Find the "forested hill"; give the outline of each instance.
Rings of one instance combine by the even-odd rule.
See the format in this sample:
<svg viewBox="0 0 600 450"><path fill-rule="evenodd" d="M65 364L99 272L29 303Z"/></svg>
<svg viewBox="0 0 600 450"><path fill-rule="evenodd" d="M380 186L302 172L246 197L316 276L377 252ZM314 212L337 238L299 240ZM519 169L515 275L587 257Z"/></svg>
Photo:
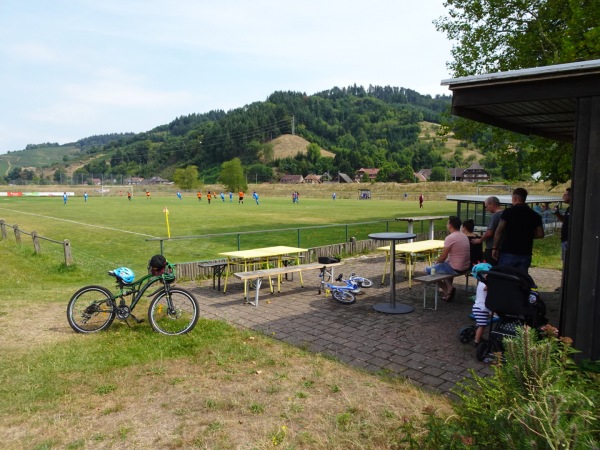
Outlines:
<svg viewBox="0 0 600 450"><path fill-rule="evenodd" d="M335 88L312 95L296 92L274 92L265 100L228 111L215 111L178 117L170 123L132 136L124 135L104 145L93 145L102 142L100 137L82 139L78 144L84 154L97 156L82 168L79 172L132 175L147 177L159 175L169 179L175 168L196 165L207 182L215 178L222 163L236 157L240 158L246 169L254 172L253 178L266 181L275 173L319 173L340 171L351 175L361 167L380 167L394 179L402 170L412 179L412 170L436 165L441 157L431 143L419 143L420 121L439 123L442 114L448 110L451 100L450 96L431 97L406 88L373 86L366 88L354 85L346 88ZM334 158L321 158L318 151L279 160L275 159L269 142L283 134L295 134L323 149L336 153Z"/></svg>
<svg viewBox="0 0 600 450"><path fill-rule="evenodd" d="M246 168L265 181L272 176L273 169L281 173L308 173L341 172L352 174L361 167L383 167L387 162L392 164L392 171L401 168L433 166L440 157L431 152L432 148L420 148L418 141L419 121L439 122L441 114L448 110L451 100L449 96L430 97L405 88L370 86L367 90L359 85L346 88L335 88L312 95L296 92L275 92L264 101L254 103L226 112L216 111L179 117L170 123L104 147L112 154L109 163L113 172L120 173L142 165L142 176L162 175L169 178L171 169L191 164L196 165L205 179L212 180L223 162L239 157ZM335 159L306 156L275 161L269 158L268 142L281 135L295 133L317 146L336 153ZM434 160L426 161L430 154Z"/></svg>

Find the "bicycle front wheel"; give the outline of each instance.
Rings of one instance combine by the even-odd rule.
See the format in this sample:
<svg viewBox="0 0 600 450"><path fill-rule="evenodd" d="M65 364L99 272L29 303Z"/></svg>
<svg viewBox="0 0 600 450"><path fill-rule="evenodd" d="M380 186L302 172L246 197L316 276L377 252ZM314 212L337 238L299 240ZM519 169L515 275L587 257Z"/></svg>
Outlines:
<svg viewBox="0 0 600 450"><path fill-rule="evenodd" d="M349 305L347 304L352 304L356 301L355 297L350 291L346 290L337 289L333 289L332 291L332 295L333 299L339 303Z"/></svg>
<svg viewBox="0 0 600 450"><path fill-rule="evenodd" d="M198 321L199 315L199 306L197 301L193 294L181 288L169 288L168 292L163 289L154 297L150 304L148 312L148 319L153 329L158 332L167 335L178 335L186 333L192 330Z"/></svg>
<svg viewBox="0 0 600 450"><path fill-rule="evenodd" d="M116 313L111 292L107 289L101 286L96 286L92 285L83 288L79 290L73 295L68 304L67 311L67 317L69 324L75 332L86 333L90 333L100 331L109 327L115 319Z"/></svg>

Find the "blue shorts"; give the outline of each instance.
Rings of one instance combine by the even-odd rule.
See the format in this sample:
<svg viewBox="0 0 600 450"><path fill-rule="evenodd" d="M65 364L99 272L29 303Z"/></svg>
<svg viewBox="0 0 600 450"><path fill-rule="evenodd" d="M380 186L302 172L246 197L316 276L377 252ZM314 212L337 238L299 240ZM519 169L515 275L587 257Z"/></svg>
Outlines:
<svg viewBox="0 0 600 450"><path fill-rule="evenodd" d="M436 269L436 274L456 274L457 272L451 267L449 263L445 262L441 263L437 263L432 266ZM426 272L428 275L431 274L431 267L426 267Z"/></svg>

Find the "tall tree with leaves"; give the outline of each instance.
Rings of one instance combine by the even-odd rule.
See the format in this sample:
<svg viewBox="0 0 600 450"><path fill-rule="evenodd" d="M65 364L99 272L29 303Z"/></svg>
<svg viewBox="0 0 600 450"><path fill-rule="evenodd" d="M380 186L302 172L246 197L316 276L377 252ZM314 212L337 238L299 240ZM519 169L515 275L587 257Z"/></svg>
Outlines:
<svg viewBox="0 0 600 450"><path fill-rule="evenodd" d="M173 176L175 184L182 190L190 190L196 188L199 184L198 175L198 171L197 167L192 165L185 168L180 168L176 169Z"/></svg>
<svg viewBox="0 0 600 450"><path fill-rule="evenodd" d="M221 165L221 171L217 181L224 186L227 190L235 192L239 190L246 191L248 188L242 165L238 157L226 162Z"/></svg>
<svg viewBox="0 0 600 450"><path fill-rule="evenodd" d="M564 63L600 58L600 3L596 0L448 0L444 3L449 15L434 22L438 31L445 32L450 40L456 42L452 50L453 61L449 62L448 66L456 77ZM495 149L501 156L525 147L530 151L522 163L531 165L532 170L541 170L544 177L555 184L567 181L571 176L571 145L494 130L495 139L503 145ZM467 132L471 137L490 133L482 131L486 125L465 125L458 120L463 133ZM468 137L464 134L456 137ZM477 138L471 138L479 144Z"/></svg>

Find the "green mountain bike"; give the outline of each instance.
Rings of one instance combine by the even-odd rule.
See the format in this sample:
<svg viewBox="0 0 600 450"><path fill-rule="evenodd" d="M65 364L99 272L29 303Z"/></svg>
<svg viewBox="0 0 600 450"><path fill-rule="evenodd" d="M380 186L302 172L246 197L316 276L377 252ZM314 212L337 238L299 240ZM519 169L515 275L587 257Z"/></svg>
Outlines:
<svg viewBox="0 0 600 450"><path fill-rule="evenodd" d="M76 332L89 333L100 331L108 328L116 318L127 322L130 317L138 323L144 322L133 314L134 308L152 285L157 288L145 296L152 297L148 310L148 320L154 330L165 335L179 335L191 331L197 323L199 316L199 303L192 293L179 287L172 286L175 280L175 267L167 262L161 255L157 255L150 260L149 273L136 282L130 268L122 267L109 271L109 275L115 278L118 291L114 293L102 286L94 285L83 287L74 294L68 303L67 316L69 324ZM130 304L127 303L126 297L131 298Z"/></svg>

